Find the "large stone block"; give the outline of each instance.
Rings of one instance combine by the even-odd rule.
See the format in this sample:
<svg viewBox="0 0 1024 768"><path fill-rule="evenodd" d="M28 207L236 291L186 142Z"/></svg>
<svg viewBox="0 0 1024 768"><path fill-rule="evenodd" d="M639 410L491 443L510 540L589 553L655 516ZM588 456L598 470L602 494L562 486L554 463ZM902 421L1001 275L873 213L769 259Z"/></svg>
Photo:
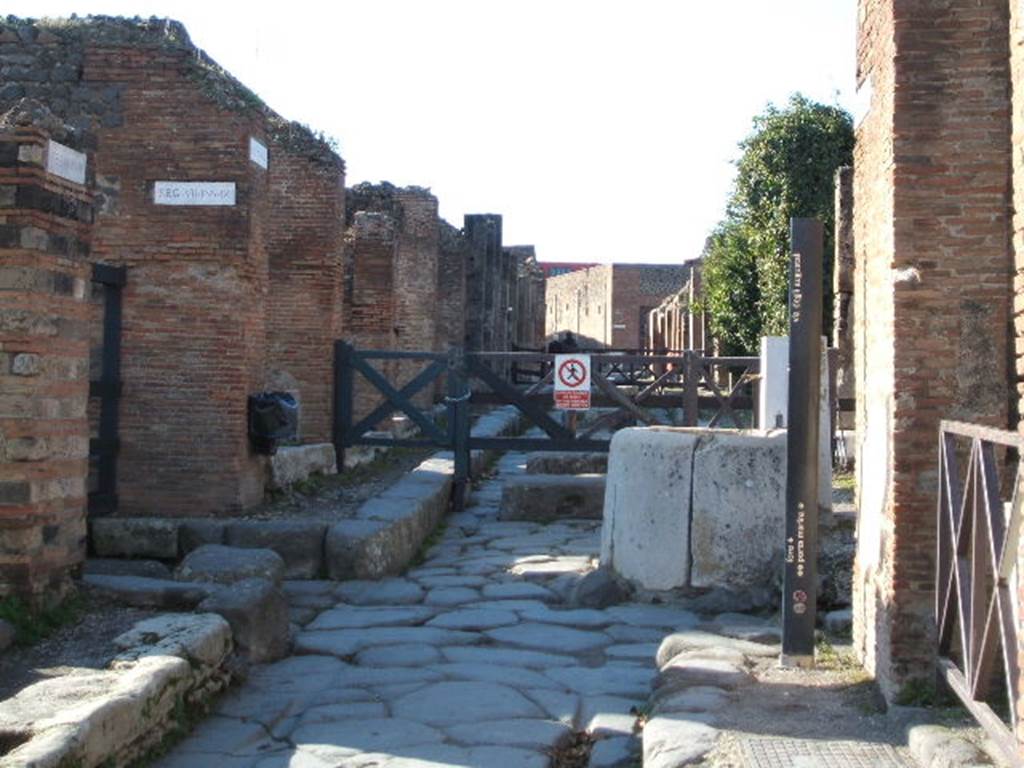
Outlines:
<svg viewBox="0 0 1024 768"><path fill-rule="evenodd" d="M699 430L661 428L647 429L634 428L618 431L611 442L604 506L604 521L602 529L601 563L627 579L648 589L663 590L684 586L688 583L689 565L689 505L694 452L699 441Z"/></svg>
<svg viewBox="0 0 1024 768"><path fill-rule="evenodd" d="M270 472L269 483L272 488L279 489L306 479L315 474L337 474L335 447L329 443L280 447L274 455L269 458Z"/></svg>
<svg viewBox="0 0 1024 768"><path fill-rule="evenodd" d="M95 518L90 524L92 549L100 557L130 557L168 559L176 559L178 555L178 523L174 519L118 518Z"/></svg>
<svg viewBox="0 0 1024 768"><path fill-rule="evenodd" d="M186 556L175 571L175 578L182 581L194 581L224 584L230 584L251 578L267 579L275 583L281 583L286 568L283 559L274 551L267 549L248 549L215 545L203 545Z"/></svg>
<svg viewBox="0 0 1024 768"><path fill-rule="evenodd" d="M254 663L264 663L277 660L288 654L289 646L289 614L287 601L281 591L269 580L258 578L244 580L220 589L200 604L198 610L222 615L230 625L236 647Z"/></svg>
<svg viewBox="0 0 1024 768"><path fill-rule="evenodd" d="M226 544L232 547L274 550L285 562L285 579L318 578L323 566L323 546L327 526L323 523L300 521L246 521L229 524L226 531Z"/></svg>
<svg viewBox="0 0 1024 768"><path fill-rule="evenodd" d="M705 430L701 436L694 456L690 535L691 586L737 588L772 583L781 576L784 539L787 435L784 431L756 432L732 432L721 430Z"/></svg>
<svg viewBox="0 0 1024 768"><path fill-rule="evenodd" d="M547 522L565 518L588 519L601 519L605 490L605 477L601 475L548 475L526 474L509 478L503 486L499 520L521 520Z"/></svg>
<svg viewBox="0 0 1024 768"><path fill-rule="evenodd" d="M784 431L742 431L693 428L643 428L622 430L612 439L602 535L602 564L645 589L660 590L688 587L742 590L771 584L780 572L784 530L786 435Z"/></svg>

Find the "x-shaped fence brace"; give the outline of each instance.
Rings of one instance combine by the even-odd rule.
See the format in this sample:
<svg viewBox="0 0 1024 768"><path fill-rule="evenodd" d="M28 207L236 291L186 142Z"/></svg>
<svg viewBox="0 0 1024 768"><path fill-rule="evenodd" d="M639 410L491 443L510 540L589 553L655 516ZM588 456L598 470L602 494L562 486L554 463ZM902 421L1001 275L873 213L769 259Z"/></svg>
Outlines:
<svg viewBox="0 0 1024 768"><path fill-rule="evenodd" d="M1006 449L1024 447L1024 437L1014 433L968 424L945 421L940 426L938 525L938 559L936 573L936 617L940 674L1015 766L1021 764L1017 744L1019 686L1018 633L1014 616L1015 590L1010 581L1017 560L1022 518L1022 466L1018 456L1010 504L1004 506L999 485L998 453ZM987 703L999 655L1002 661L1010 724L1010 729ZM965 472L961 475L957 453L965 438L971 440ZM960 665L950 658L959 644Z"/></svg>

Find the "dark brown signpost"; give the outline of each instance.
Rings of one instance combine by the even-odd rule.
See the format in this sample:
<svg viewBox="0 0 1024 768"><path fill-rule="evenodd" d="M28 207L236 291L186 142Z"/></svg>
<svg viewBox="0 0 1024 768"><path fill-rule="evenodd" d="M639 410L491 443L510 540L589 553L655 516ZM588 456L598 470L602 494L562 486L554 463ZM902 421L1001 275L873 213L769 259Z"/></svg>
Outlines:
<svg viewBox="0 0 1024 768"><path fill-rule="evenodd" d="M818 492L820 369L822 349L823 225L814 219L792 219L791 224L791 245L789 311L790 324L786 500L785 563L783 590L783 637L781 662L785 666L802 666L812 664L814 659L814 634L816 618L818 531Z"/></svg>

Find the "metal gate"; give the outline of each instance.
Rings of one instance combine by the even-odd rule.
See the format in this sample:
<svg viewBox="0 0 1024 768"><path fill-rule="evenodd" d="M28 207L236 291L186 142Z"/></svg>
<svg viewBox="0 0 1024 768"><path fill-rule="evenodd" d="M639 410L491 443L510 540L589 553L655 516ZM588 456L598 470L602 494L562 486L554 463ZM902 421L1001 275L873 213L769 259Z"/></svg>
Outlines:
<svg viewBox="0 0 1024 768"><path fill-rule="evenodd" d="M88 511L90 515L103 515L112 513L117 507L117 462L119 450L119 403L122 385L120 375L122 319L122 294L126 279L126 268L94 263L92 270L92 297L95 313L100 320L91 353L89 397L89 410L91 434L89 444L89 478Z"/></svg>

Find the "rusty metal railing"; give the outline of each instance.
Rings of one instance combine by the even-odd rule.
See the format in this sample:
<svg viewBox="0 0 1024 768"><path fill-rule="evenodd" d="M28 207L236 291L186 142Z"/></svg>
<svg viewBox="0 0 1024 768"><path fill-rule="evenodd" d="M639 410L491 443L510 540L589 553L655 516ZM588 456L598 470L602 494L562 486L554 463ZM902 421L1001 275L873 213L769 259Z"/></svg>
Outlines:
<svg viewBox="0 0 1024 768"><path fill-rule="evenodd" d="M1022 468L1020 458L1024 435L971 424L943 421L940 426L936 593L939 674L1014 765L1020 765L1018 706L1020 691L1020 670L1018 656L1017 590L1015 574L1022 521ZM1000 485L1000 469L1009 467L1013 474L1012 483ZM1018 455L1012 463L1007 460L1007 449L1015 449ZM961 471L960 463L966 454L966 464Z"/></svg>

